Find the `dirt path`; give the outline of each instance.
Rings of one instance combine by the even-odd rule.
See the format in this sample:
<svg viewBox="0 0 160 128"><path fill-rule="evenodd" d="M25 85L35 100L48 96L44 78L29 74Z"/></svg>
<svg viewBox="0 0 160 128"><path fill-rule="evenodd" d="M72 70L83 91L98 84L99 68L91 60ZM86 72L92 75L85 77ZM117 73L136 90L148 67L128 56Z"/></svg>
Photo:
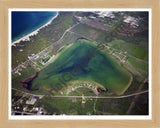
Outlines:
<svg viewBox="0 0 160 128"><path fill-rule="evenodd" d="M126 114L129 115L131 114L132 110L135 106L136 102L139 97L139 95L136 95L133 100L131 104L130 105L130 106L127 111ZM145 83L141 84L138 90L139 92L141 90L144 84Z"/></svg>
<svg viewBox="0 0 160 128"><path fill-rule="evenodd" d="M94 113L96 113L96 110L95 106L96 108L97 97L96 100L95 99L93 110L94 108Z"/></svg>

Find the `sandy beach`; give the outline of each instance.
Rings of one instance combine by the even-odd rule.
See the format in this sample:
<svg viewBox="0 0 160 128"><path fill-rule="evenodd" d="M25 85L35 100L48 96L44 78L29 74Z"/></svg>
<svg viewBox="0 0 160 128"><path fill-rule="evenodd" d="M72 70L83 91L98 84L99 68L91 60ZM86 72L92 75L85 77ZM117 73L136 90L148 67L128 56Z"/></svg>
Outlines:
<svg viewBox="0 0 160 128"><path fill-rule="evenodd" d="M57 11L56 16L55 15L52 19L42 26L34 31L21 38L17 40L12 43L12 46L16 46L14 45L18 43L21 41L28 41L31 39L28 37L38 34L39 30L49 25L49 23L50 25L52 21L56 18L57 18L58 14L59 16L59 11L58 13Z"/></svg>

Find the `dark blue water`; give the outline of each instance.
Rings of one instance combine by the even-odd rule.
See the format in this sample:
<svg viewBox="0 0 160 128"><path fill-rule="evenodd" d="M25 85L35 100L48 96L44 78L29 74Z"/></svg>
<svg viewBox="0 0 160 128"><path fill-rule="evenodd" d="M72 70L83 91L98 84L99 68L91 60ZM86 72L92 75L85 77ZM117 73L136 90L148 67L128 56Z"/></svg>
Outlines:
<svg viewBox="0 0 160 128"><path fill-rule="evenodd" d="M26 12L13 11L11 15L12 16L11 27L12 25L11 30L11 38L12 42L13 42L32 32L40 27L46 23L55 16L57 12L49 12L43 11L39 12L35 11L24 11Z"/></svg>

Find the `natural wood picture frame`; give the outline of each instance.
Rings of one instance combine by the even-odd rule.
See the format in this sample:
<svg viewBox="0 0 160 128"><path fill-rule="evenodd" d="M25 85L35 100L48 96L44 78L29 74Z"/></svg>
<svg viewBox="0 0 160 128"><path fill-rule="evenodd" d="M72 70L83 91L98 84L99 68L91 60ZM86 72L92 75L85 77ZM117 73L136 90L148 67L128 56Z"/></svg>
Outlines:
<svg viewBox="0 0 160 128"><path fill-rule="evenodd" d="M0 95L0 128L8 128L13 127L17 128L26 127L68 127L68 128L73 127L116 127L146 127L144 128L151 127L156 128L160 127L160 121L159 117L160 113L160 91L159 84L160 86L159 73L159 45L160 38L159 36L160 32L159 27L160 29L160 16L159 18L160 10L160 1L156 0L152 1L153 0L131 1L125 0L117 1L119 0L113 1L108 0L104 1L96 1L90 0L92 1L87 2L83 0L73 1L58 0L50 1L49 0L43 1L42 0L38 1L28 0L30 1L21 0L23 1L15 1L17 0L12 1L8 0L9 1L4 1L0 0L0 15L1 19L0 26L0 80L1 84ZM8 76L9 78L8 69L8 65L9 61L8 54L8 41L9 29L8 14L9 8L151 8L152 10L152 31L151 29L152 35L152 86L151 84L152 90L152 120L8 120L8 88L9 84Z"/></svg>

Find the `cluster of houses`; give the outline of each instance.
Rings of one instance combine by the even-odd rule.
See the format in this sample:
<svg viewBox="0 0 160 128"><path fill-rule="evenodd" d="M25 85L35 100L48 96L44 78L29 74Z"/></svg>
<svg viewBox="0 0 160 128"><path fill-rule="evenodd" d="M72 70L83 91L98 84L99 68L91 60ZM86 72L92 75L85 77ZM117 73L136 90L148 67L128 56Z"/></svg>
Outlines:
<svg viewBox="0 0 160 128"><path fill-rule="evenodd" d="M21 64L17 67L12 70L12 74L16 74L21 75L21 73L22 69L26 68L27 64L25 63L23 63Z"/></svg>
<svg viewBox="0 0 160 128"><path fill-rule="evenodd" d="M120 60L120 62L125 63L127 59L128 56L128 52L123 52L125 53L119 52L117 52L113 50L109 53L111 54ZM112 48L107 45L104 46L108 49L110 49Z"/></svg>
<svg viewBox="0 0 160 128"><path fill-rule="evenodd" d="M31 59L35 60L39 58L39 55L31 54L29 56L28 54L28 59Z"/></svg>
<svg viewBox="0 0 160 128"><path fill-rule="evenodd" d="M84 87L88 88L92 90L96 90L97 88L94 84L90 83L79 83L77 84L76 84L70 88L68 89L67 90L65 93L67 95L71 92L74 91L79 88ZM62 92L61 91L61 95L65 94Z"/></svg>
<svg viewBox="0 0 160 128"><path fill-rule="evenodd" d="M26 61L17 66L16 68L12 69L12 74L16 74L21 75L22 70L26 68L29 64L31 64L29 60L34 59L36 59L40 56L33 54L29 55L28 54L28 59L30 59Z"/></svg>
<svg viewBox="0 0 160 128"><path fill-rule="evenodd" d="M23 108L20 104L23 104L21 103L25 104L22 102L23 100L24 99L19 100L19 106L18 103L14 108L14 110L12 107L13 115L17 115L17 113L22 115L26 114L24 115L32 115L30 114L34 115L32 114L41 115L46 114L46 113L43 108L39 107L36 105L35 104L38 100L42 98L44 96L31 96L27 101L26 99L25 103L27 105L23 105Z"/></svg>
<svg viewBox="0 0 160 128"><path fill-rule="evenodd" d="M138 23L139 19L134 17L128 16L124 16L124 20L122 20L126 23L130 24L132 27L136 28L140 25Z"/></svg>

